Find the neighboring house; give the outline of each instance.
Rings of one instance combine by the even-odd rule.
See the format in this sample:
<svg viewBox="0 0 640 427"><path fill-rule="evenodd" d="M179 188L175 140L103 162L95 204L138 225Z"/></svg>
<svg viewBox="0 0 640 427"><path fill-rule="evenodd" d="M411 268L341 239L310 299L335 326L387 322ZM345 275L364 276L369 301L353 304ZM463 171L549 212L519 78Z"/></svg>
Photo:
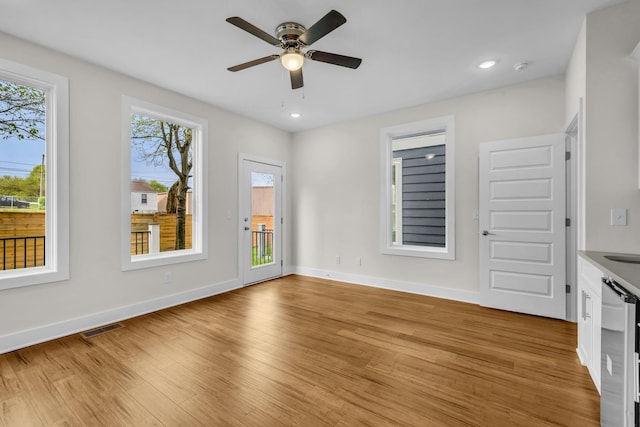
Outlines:
<svg viewBox="0 0 640 427"><path fill-rule="evenodd" d="M252 214L260 216L272 216L274 211L273 204L273 198L274 186L253 186L252 189Z"/></svg>
<svg viewBox="0 0 640 427"><path fill-rule="evenodd" d="M158 212L158 194L147 182L139 180L133 180L131 183L131 208L132 212L145 213L153 213Z"/></svg>
<svg viewBox="0 0 640 427"><path fill-rule="evenodd" d="M166 213L167 209L167 202L168 192L157 193L157 211L160 213ZM187 192L186 215L192 214L192 206L193 194L191 188Z"/></svg>

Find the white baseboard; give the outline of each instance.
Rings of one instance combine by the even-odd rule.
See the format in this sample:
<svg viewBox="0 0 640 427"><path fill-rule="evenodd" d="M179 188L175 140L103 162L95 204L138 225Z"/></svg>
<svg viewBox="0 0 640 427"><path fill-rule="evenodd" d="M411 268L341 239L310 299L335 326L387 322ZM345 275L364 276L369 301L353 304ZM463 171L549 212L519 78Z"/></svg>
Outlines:
<svg viewBox="0 0 640 427"><path fill-rule="evenodd" d="M357 275L304 267L294 267L290 269L292 274L297 274L311 277L322 278L356 284L422 295L435 297L469 303L479 304L479 292L475 291L462 290L442 287L424 283L406 282L370 276Z"/></svg>
<svg viewBox="0 0 640 427"><path fill-rule="evenodd" d="M40 343L127 319L181 304L208 297L240 288L242 286L236 278L232 280L157 298L84 316L9 334L0 337L0 354L5 353Z"/></svg>
<svg viewBox="0 0 640 427"><path fill-rule="evenodd" d="M579 347L575 349L578 356L580 362L583 366L587 366L586 359L586 357L582 350Z"/></svg>

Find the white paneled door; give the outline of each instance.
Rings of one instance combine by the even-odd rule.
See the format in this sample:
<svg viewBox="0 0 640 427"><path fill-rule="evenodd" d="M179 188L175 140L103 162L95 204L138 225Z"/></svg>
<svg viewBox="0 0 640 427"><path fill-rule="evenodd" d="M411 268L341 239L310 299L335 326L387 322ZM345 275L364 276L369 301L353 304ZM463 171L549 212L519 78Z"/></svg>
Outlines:
<svg viewBox="0 0 640 427"><path fill-rule="evenodd" d="M482 306L555 318L564 319L566 314L565 295L565 149L564 134L555 134L485 143L480 145L479 184L480 274L480 302Z"/></svg>
<svg viewBox="0 0 640 427"><path fill-rule="evenodd" d="M241 158L240 201L241 222L240 220L240 255L243 283L245 285L267 280L282 275L283 268L282 255L282 198L283 174L281 165Z"/></svg>

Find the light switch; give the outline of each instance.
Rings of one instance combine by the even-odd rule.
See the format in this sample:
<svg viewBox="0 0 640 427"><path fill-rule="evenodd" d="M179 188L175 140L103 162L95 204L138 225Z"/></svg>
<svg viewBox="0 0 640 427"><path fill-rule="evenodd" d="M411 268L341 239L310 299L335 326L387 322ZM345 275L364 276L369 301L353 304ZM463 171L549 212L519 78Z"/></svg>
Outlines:
<svg viewBox="0 0 640 427"><path fill-rule="evenodd" d="M611 225L616 226L626 226L627 224L627 212L626 208L612 208L611 211Z"/></svg>

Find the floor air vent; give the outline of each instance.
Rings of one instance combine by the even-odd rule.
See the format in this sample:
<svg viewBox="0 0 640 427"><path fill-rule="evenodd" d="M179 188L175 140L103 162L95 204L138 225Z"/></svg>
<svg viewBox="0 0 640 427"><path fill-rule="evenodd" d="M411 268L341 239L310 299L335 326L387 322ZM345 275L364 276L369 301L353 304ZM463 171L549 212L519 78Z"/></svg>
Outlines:
<svg viewBox="0 0 640 427"><path fill-rule="evenodd" d="M108 325L102 327L81 333L81 335L85 338L89 338L108 332L118 329L123 327L123 325L119 323L116 323Z"/></svg>

